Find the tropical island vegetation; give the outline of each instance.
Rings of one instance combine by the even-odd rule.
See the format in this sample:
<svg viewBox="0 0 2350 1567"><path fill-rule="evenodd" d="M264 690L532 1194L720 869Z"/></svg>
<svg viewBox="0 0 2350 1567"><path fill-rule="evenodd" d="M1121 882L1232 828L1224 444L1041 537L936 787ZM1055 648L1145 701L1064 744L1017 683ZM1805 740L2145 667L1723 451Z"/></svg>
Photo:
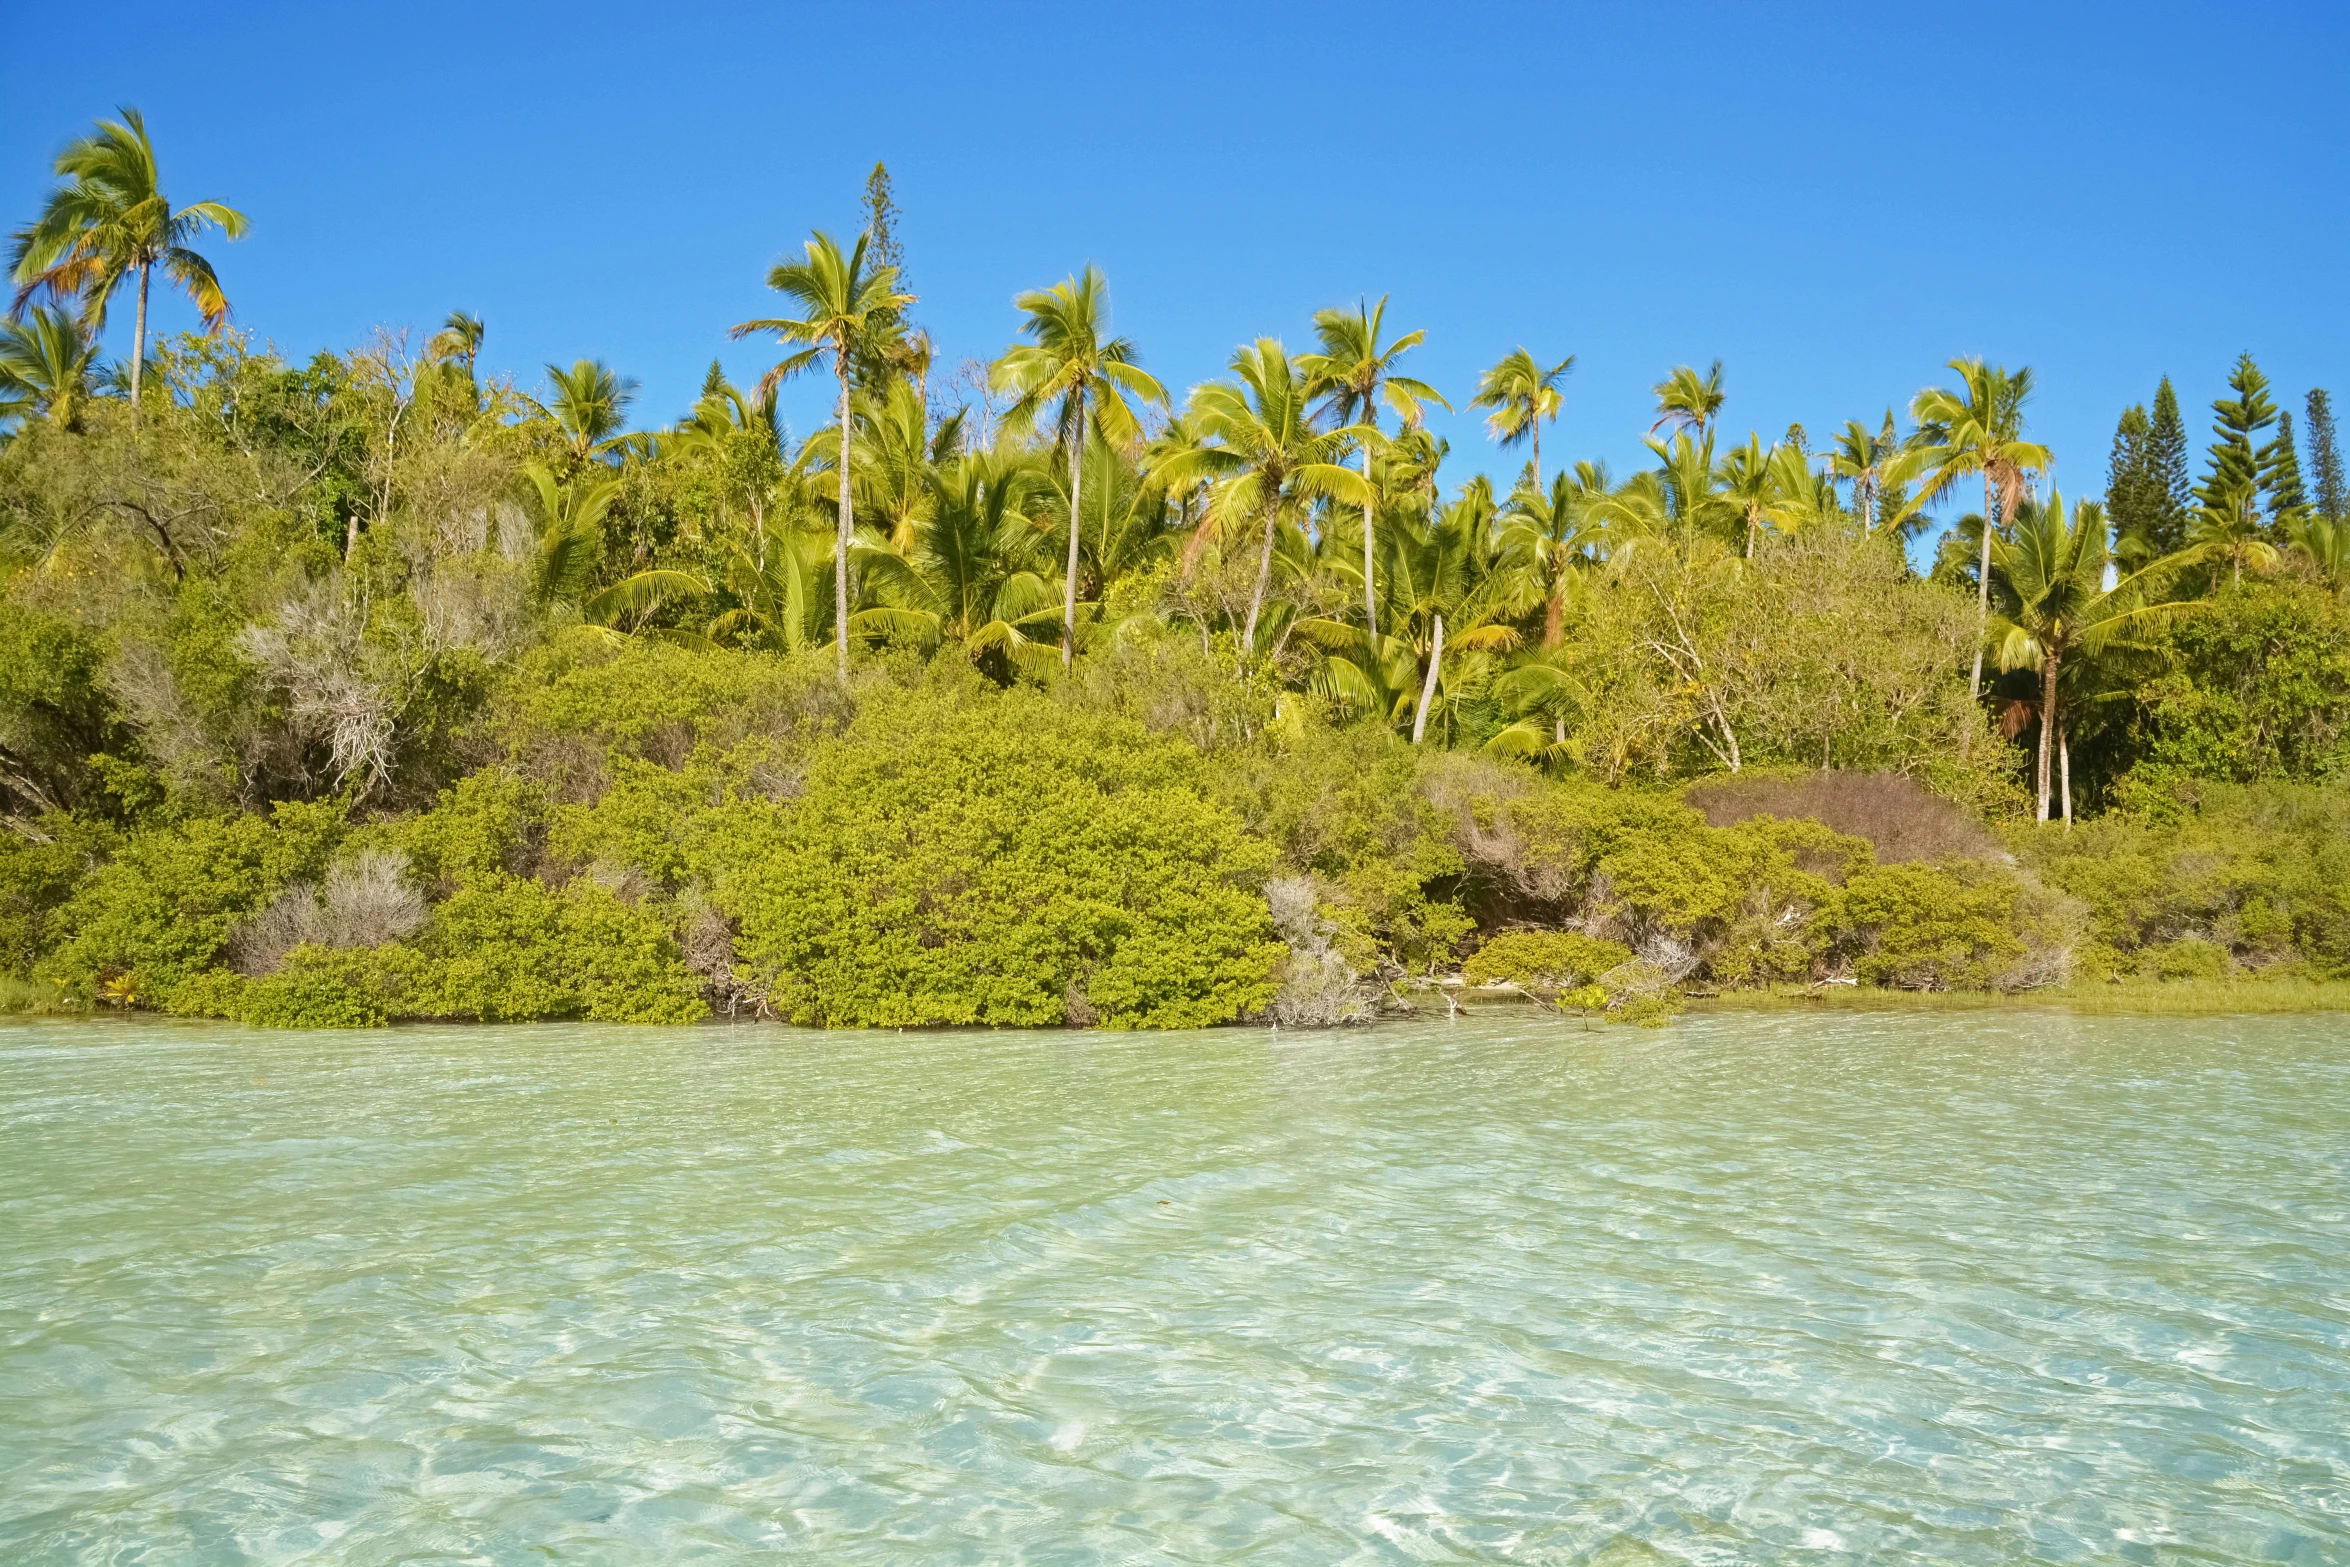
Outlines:
<svg viewBox="0 0 2350 1567"><path fill-rule="evenodd" d="M1017 298L999 358L936 366L878 166L855 238L815 235L769 275L779 313L731 329L778 347L774 370L747 388L712 369L697 403L669 424L632 423L633 383L598 361L547 366L540 392L490 368L479 318L294 361L233 329L218 251L247 221L223 203L171 204L144 123L127 109L59 156L55 193L11 239L14 293L0 358L0 997L17 1009L136 1008L304 1027L430 1018L682 1021L722 1014L841 1026L1339 1024L1408 1004L1411 983L1459 977L1594 1014L1653 1021L1691 994L1796 985L1999 994L2103 984L2350 979L2350 507L2327 393L2308 391L2299 428L2248 353L2235 366L2198 476L2170 382L2120 416L2102 497L2056 494L2028 426L2031 372L1959 359L1907 405L1815 438L1731 433L1722 365L1665 375L1639 472L1544 455L1572 359L1515 348L1458 396L1522 466L1511 481L1453 480L1423 412L1449 395L1410 374L1419 335L1367 300L1235 349L1226 375L1178 395L1113 328L1107 284L1091 267ZM832 387L832 422L797 439L778 415L778 384L806 373ZM207 330L150 338L154 284L185 293ZM127 294L136 314L127 361L102 362L99 333ZM1920 570L1929 505L1974 501Z"/></svg>

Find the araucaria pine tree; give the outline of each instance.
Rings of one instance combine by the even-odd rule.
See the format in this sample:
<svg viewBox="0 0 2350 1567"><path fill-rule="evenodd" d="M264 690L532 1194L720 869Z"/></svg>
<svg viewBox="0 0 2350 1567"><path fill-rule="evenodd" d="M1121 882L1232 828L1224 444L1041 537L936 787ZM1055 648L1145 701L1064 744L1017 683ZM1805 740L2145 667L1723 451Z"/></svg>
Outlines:
<svg viewBox="0 0 2350 1567"><path fill-rule="evenodd" d="M2319 515L2338 522L2350 515L2350 487L2346 487L2344 471L2337 445L2335 423L2327 390L2317 387L2308 393L2306 404L2311 476L2314 487L2314 506Z"/></svg>
<svg viewBox="0 0 2350 1567"><path fill-rule="evenodd" d="M2121 416L2112 446L2106 495L2106 510L2123 555L2160 553L2154 547L2166 517L2168 497L2154 462L2152 424L2142 403L2126 409Z"/></svg>
<svg viewBox="0 0 2350 1567"><path fill-rule="evenodd" d="M2148 462L2161 490L2160 518L2151 526L2148 536L2158 555L2173 552L2185 546L2194 499L2190 488L2188 442L2178 398L2166 374L2159 383L2150 416Z"/></svg>
<svg viewBox="0 0 2350 1567"><path fill-rule="evenodd" d="M2236 517L2257 509L2273 470L2270 460L2271 446L2257 443L2257 437L2276 423L2278 411L2269 396L2267 380L2248 352L2242 354L2228 381L2232 395L2213 401L2215 439L2208 451L2209 468L2195 495L2205 515Z"/></svg>
<svg viewBox="0 0 2350 1567"><path fill-rule="evenodd" d="M2290 411L2279 410L2276 437L2261 451L2262 487L2268 498L2268 510L2273 527L2287 531L2309 508L2297 451Z"/></svg>

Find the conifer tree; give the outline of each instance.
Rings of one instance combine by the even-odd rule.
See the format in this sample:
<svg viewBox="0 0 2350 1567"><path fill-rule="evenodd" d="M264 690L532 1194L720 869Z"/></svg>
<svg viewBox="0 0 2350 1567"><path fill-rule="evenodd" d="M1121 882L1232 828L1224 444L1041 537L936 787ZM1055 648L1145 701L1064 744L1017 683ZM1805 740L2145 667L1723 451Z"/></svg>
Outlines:
<svg viewBox="0 0 2350 1567"><path fill-rule="evenodd" d="M2248 352L2242 354L2228 381L2232 396L2214 400L2213 442L2208 452L2209 469L2195 493L2205 514L2235 516L2255 507L2273 472L2271 445L2256 445L2256 437L2276 423L2278 411L2269 396L2267 380Z"/></svg>
<svg viewBox="0 0 2350 1567"><path fill-rule="evenodd" d="M2297 452L2292 417L2287 409L2278 412L2277 435L2261 452L2262 487L2268 497L2268 509L2272 524L2280 530L2288 528L2307 512L2309 505Z"/></svg>
<svg viewBox="0 0 2350 1567"><path fill-rule="evenodd" d="M2123 553L2142 551L2152 553L2168 507L2162 480L2154 465L2152 424L2143 403L2126 408L2119 421L2109 462L2106 510Z"/></svg>
<svg viewBox="0 0 2350 1567"><path fill-rule="evenodd" d="M2350 516L2350 487L2346 487L2344 472L2337 444L2334 418L2331 411L2329 394L2322 387L2309 391L2306 404L2311 476L2315 488L2314 505L2320 515L2338 522Z"/></svg>
<svg viewBox="0 0 2350 1567"><path fill-rule="evenodd" d="M865 340L854 348L851 356L853 380L860 389L878 395L889 382L900 377L925 381L928 361L928 335L909 332L904 310L893 308L873 311ZM877 161L868 177L862 201L868 264L874 268L897 267L895 289L911 298L913 292L907 287L903 250L895 231L901 216L885 162Z"/></svg>
<svg viewBox="0 0 2350 1567"><path fill-rule="evenodd" d="M2193 501L2189 482L2187 438L2178 399L2167 375L2160 380L2150 417L2148 461L2161 493L2159 518L2150 528L2148 538L2158 555L2184 548Z"/></svg>

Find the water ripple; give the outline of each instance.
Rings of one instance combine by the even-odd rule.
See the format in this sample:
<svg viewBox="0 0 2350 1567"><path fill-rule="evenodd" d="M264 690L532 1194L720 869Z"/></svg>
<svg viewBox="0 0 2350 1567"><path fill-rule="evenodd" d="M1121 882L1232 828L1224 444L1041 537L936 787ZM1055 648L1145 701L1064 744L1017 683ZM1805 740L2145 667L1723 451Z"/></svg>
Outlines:
<svg viewBox="0 0 2350 1567"><path fill-rule="evenodd" d="M1702 1019L1654 1034L1481 1020L1347 1036L822 1035L775 1030L428 1029L313 1037L190 1025L18 1024L0 1032L0 1557L44 1563L817 1560L829 1562L2344 1562L2350 1543L2350 1040L2336 1019L2076 1020L2015 1017Z"/></svg>

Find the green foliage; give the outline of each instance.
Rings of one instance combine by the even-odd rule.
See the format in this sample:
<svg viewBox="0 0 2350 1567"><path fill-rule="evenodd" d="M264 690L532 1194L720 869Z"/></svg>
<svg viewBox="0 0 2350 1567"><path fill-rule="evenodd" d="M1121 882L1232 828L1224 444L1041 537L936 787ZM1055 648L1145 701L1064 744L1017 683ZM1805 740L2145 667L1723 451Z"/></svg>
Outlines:
<svg viewBox="0 0 2350 1567"><path fill-rule="evenodd" d="M280 804L269 816L239 815L200 818L135 833L52 917L69 935L36 965L36 976L55 982L74 995L128 1005L168 1003L176 986L215 965L235 924L292 880L317 876L347 830L340 809L332 804Z"/></svg>
<svg viewBox="0 0 2350 1567"><path fill-rule="evenodd" d="M1568 931L1516 930L1502 933L1485 942L1463 967L1463 977L1475 984L1506 982L1534 989L1571 990L1592 984L1609 971L1631 960L1631 951L1619 943Z"/></svg>
<svg viewBox="0 0 2350 1567"><path fill-rule="evenodd" d="M1938 990L1991 988L2025 950L2015 930L2019 894L2015 882L1984 867L1960 862L1947 867L1917 863L1872 868L1852 877L1838 895L1832 915L1842 941L1855 950L1854 973L1867 982L1896 988Z"/></svg>
<svg viewBox="0 0 2350 1567"><path fill-rule="evenodd" d="M2244 783L2273 780L2314 781L2350 776L2350 600L2318 585L2283 578L2219 584L2197 613L2179 618L2160 635L2164 670L2137 690L2139 765L2121 789L2123 802L2162 795L2181 780L2196 779Z"/></svg>
<svg viewBox="0 0 2350 1567"><path fill-rule="evenodd" d="M1082 715L1017 691L983 703L932 689L872 696L843 741L820 749L779 836L735 865L719 888L723 904L741 920L743 952L768 984L775 1008L798 1021L834 1025L1037 1024L1098 1019L1111 1027L1182 1027L1225 1021L1268 1004L1281 955L1259 887L1271 863L1231 815L1199 797L1198 764L1188 752L1125 723Z"/></svg>
<svg viewBox="0 0 2350 1567"><path fill-rule="evenodd" d="M57 813L41 819L35 829L38 837L0 831L0 976L26 977L67 932L57 915L81 883L111 856L119 837L107 824Z"/></svg>

